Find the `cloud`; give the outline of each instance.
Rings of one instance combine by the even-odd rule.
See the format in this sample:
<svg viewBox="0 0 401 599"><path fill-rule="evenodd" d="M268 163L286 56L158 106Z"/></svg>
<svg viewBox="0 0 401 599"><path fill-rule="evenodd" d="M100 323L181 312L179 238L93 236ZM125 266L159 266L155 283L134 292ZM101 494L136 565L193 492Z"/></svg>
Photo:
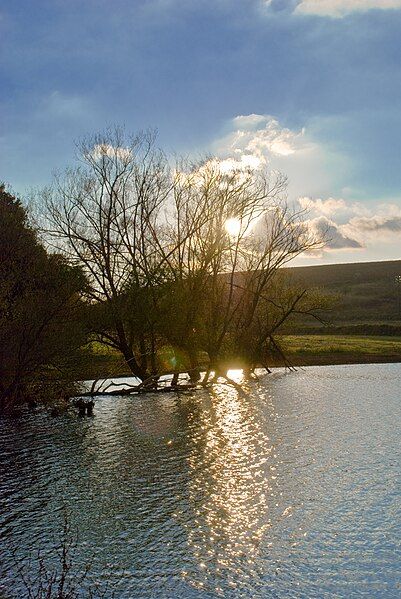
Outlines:
<svg viewBox="0 0 401 599"><path fill-rule="evenodd" d="M379 237L382 239L387 236L387 237L401 234L401 214L397 215L390 215L386 216L381 214L368 217L352 218L346 226L351 233L360 237Z"/></svg>
<svg viewBox="0 0 401 599"><path fill-rule="evenodd" d="M281 126L278 120L270 115L249 114L236 116L230 123L231 132L216 143L214 148L221 157L232 157L239 162L248 161L257 167L267 163L274 156L284 157L292 155L305 146L304 130L295 131Z"/></svg>
<svg viewBox="0 0 401 599"><path fill-rule="evenodd" d="M328 198L327 200L323 200L319 198L315 199L308 197L300 197L298 201L302 209L306 210L320 213L326 216L330 216L347 208L347 205L344 199Z"/></svg>
<svg viewBox="0 0 401 599"><path fill-rule="evenodd" d="M298 5L295 12L299 14L305 14L321 16L327 16L335 18L341 18L350 13L366 11L373 9L401 9L401 0L302 0Z"/></svg>
<svg viewBox="0 0 401 599"><path fill-rule="evenodd" d="M235 117L228 124L228 131L211 146L222 170L261 169L276 170L285 173L289 179L288 196L290 203L298 204L299 208L306 211L305 225L316 238L326 238L326 245L318 252L314 252L312 256L322 258L325 254L348 250L350 258L353 252L363 249L373 255L378 246L388 248L401 233L401 208L396 204L381 204L372 198L364 202L346 198L358 195L358 188L346 187L352 176L352 158L323 141L319 140L312 123L306 122L304 127L290 128L282 125L278 119L270 115L252 113Z"/></svg>
<svg viewBox="0 0 401 599"><path fill-rule="evenodd" d="M348 235L343 231L342 226L337 224L333 221L324 216L320 216L308 221L305 223L312 235L317 239L321 239L325 240L324 250L359 249L363 248L363 246L358 240Z"/></svg>
<svg viewBox="0 0 401 599"><path fill-rule="evenodd" d="M95 145L92 151L92 155L95 160L99 160L103 157L106 157L120 160L124 162L132 160L132 152L129 148L119 147L114 146L109 144L104 143Z"/></svg>
<svg viewBox="0 0 401 599"><path fill-rule="evenodd" d="M223 172L229 172L234 170L243 171L253 170L257 170L263 165L263 160L257 156L250 154L244 154L239 156L239 158L229 158L218 160L219 164L219 169Z"/></svg>
<svg viewBox="0 0 401 599"><path fill-rule="evenodd" d="M303 221L299 224L300 230L317 243L317 247L306 252L312 256L321 258L327 251L340 250L358 250L364 247L362 243L344 231L343 226L338 224L324 216L318 216L318 217ZM269 235L271 222L269 218L261 218L252 229L252 237L257 240L263 240Z"/></svg>
<svg viewBox="0 0 401 599"><path fill-rule="evenodd" d="M346 222L353 216L365 216L370 214L368 208L359 202L354 202L350 203L343 199L330 197L326 199L306 197L301 197L297 200L302 210L306 210L307 212L316 216L323 215L329 218L335 218L337 222Z"/></svg>
<svg viewBox="0 0 401 599"><path fill-rule="evenodd" d="M326 144L318 142L308 124L293 129L283 125L273 115L252 113L247 115L239 115L227 122L225 133L211 144L210 151L221 160L234 161L235 167L240 169L246 166L253 169L266 168L284 173L288 178L288 195L291 200L295 200L300 196L320 197L320 194L337 194L348 180L348 172L352 168L350 159Z"/></svg>
<svg viewBox="0 0 401 599"><path fill-rule="evenodd" d="M378 244L394 243L394 239L400 239L401 233L401 208L395 204L379 204L370 209L358 202L348 202L343 199L329 198L325 200L320 198L316 199L301 197L298 201L301 208L307 210L312 217L305 223L313 235L327 239L324 250L355 249L374 247Z"/></svg>

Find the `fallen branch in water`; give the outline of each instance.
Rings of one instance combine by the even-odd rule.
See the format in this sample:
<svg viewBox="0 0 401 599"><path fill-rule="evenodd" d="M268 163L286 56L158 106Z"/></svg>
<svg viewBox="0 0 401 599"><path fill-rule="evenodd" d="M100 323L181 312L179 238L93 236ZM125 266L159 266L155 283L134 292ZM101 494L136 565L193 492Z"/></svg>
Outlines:
<svg viewBox="0 0 401 599"><path fill-rule="evenodd" d="M124 385L125 388L119 389L105 390L91 391L80 393L77 397L81 398L88 397L95 397L107 395L114 396L123 396L135 394L154 393L152 392L163 393L176 392L186 390L192 390L198 388L203 388L199 385L190 383L173 386L153 387L154 388L145 387L138 385L131 385L127 387L126 382ZM109 387L114 386L114 382L107 386Z"/></svg>
<svg viewBox="0 0 401 599"><path fill-rule="evenodd" d="M81 392L69 399L79 408L81 401L83 406L86 401L96 397L107 396L129 396L137 394L162 393L177 393L208 388L216 384L221 385L226 385L234 387L237 392L243 396L246 394L241 384L237 382L224 373L216 374L210 379L211 370L207 369L199 382L191 382L188 376L188 371L177 373L170 373L169 378L161 378L161 375L153 375L141 382L134 384L130 384L126 382L119 383L109 379L99 379L92 382L90 390ZM179 383L179 378L182 374L187 376L186 382ZM294 367L287 362L286 367L293 371ZM271 373L271 370L265 367L266 373ZM110 380L104 388L101 387L108 380ZM255 374L254 378L249 380L259 380ZM280 351L279 346L276 350Z"/></svg>

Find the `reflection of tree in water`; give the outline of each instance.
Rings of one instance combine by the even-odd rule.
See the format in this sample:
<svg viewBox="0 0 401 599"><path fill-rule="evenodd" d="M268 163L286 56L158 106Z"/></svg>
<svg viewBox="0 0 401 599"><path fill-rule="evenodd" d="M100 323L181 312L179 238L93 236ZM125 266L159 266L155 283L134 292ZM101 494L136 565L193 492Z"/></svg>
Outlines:
<svg viewBox="0 0 401 599"><path fill-rule="evenodd" d="M227 587L245 588L248 581L254 591L261 574L258 569L259 546L265 532L271 526L269 504L277 490L276 476L274 462L274 448L263 428L263 418L249 397L241 397L235 389L221 386L214 391L209 409L205 409L198 415L199 421L195 431L193 450L187 458L191 473L189 484L189 497L195 520L188 522L187 529L189 549L196 563L195 571L182 574L196 586L208 588L210 584L215 592L227 593Z"/></svg>

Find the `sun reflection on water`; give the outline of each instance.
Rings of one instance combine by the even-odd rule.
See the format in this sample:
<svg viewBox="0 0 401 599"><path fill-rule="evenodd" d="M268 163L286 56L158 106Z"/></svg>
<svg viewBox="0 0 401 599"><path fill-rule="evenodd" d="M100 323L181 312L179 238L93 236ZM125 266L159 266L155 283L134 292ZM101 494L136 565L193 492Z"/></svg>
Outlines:
<svg viewBox="0 0 401 599"><path fill-rule="evenodd" d="M241 397L235 389L223 385L216 387L210 408L200 413L199 433L194 450L188 458L190 473L189 493L194 512L194 520L188 528L188 547L198 564L198 571L191 576L196 587L223 577L236 587L239 577L242 585L253 579L252 585L259 576L257 567L260 543L270 526L269 511L269 498L277 484L275 473L270 470L274 449L266 434L262 429L254 409L247 404L247 398ZM228 376L238 383L242 378L242 370L229 371ZM218 586L213 586L214 592L219 592ZM204 465L200 469L200 459Z"/></svg>
<svg viewBox="0 0 401 599"><path fill-rule="evenodd" d="M243 379L243 370L241 369L231 369L227 371L227 377L235 382L240 383Z"/></svg>

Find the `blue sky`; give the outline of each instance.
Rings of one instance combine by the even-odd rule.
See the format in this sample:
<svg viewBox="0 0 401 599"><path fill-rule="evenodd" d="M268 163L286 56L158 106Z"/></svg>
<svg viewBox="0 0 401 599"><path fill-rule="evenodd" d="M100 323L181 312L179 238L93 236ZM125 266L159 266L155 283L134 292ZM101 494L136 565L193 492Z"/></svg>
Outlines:
<svg viewBox="0 0 401 599"><path fill-rule="evenodd" d="M289 198L309 207L312 228L330 227L331 242L324 252L306 259L304 263L336 262L401 258L401 0L3 0L0 10L1 92L0 155L1 177L22 195L29 187L48 184L53 170L68 165L74 160L74 140L113 123L125 125L130 131L157 126L161 145L171 152L193 153L212 152L224 159L248 160L252 156L269 168L278 168L289 175Z"/></svg>

